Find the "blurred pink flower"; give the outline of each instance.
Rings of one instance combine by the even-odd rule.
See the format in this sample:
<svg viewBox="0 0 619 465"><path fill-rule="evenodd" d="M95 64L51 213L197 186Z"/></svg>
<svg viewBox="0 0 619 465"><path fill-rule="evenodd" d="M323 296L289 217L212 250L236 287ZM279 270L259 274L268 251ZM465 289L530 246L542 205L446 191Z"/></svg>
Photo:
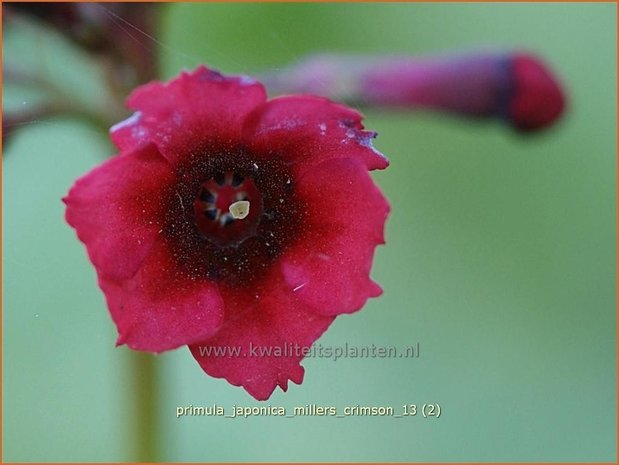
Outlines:
<svg viewBox="0 0 619 465"><path fill-rule="evenodd" d="M333 55L329 54L311 56L281 71L265 75L269 88L278 93L290 93L299 92L323 95L333 99L350 101L362 105L406 109L433 109L476 118L498 118L504 120L521 132L543 129L554 123L563 113L565 106L565 95L557 79L539 58L525 53L483 53L479 53L425 58L398 56Z"/></svg>

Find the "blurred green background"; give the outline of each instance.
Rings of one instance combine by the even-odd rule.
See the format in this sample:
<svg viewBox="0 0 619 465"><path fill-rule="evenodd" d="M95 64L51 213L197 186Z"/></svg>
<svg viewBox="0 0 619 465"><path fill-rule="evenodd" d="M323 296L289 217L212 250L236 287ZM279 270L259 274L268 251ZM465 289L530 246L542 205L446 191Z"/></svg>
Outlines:
<svg viewBox="0 0 619 465"><path fill-rule="evenodd" d="M155 414L161 461L614 461L616 456L615 269L616 5L612 4L176 4L167 6L156 43L129 27L117 31L144 43L144 53L161 53L163 78L204 62L225 72L251 73L279 68L312 52L327 51L419 54L485 48L531 50L542 56L561 77L569 95L569 113L551 132L524 138L498 123L477 123L431 114L392 114L367 110L366 126L380 133L375 145L392 159L391 168L374 175L394 207L387 225L387 244L378 250L372 274L386 292L355 315L341 317L319 341L324 345L409 345L420 341L420 359L307 359L305 382L284 393L278 390L266 404L291 407L310 403L335 406L440 403L442 418L267 418L232 419L174 416L177 405L260 405L242 390L204 374L185 348L156 357L161 384L152 388L159 401ZM115 331L84 249L64 220L61 199L76 178L114 153L106 135L81 122L58 119L26 123L5 148L3 156L3 461L134 461L131 429L135 419L131 403L132 368L128 349L114 347ZM21 99L4 89L3 100ZM79 72L62 62L68 76Z"/></svg>

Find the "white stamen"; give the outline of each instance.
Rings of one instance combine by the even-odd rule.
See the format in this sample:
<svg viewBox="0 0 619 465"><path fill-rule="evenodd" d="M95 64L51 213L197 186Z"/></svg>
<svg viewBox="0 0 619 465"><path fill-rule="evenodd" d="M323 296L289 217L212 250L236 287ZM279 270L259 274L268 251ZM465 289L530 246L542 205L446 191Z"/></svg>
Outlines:
<svg viewBox="0 0 619 465"><path fill-rule="evenodd" d="M229 208L229 211L233 218L238 219L243 219L247 217L249 213L250 207L250 201L242 200L232 203Z"/></svg>

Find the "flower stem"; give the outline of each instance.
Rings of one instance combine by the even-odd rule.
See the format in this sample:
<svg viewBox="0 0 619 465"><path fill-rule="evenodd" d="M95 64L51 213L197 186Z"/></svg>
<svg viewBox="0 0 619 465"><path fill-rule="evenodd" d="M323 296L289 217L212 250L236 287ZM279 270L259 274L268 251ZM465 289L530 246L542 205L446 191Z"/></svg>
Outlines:
<svg viewBox="0 0 619 465"><path fill-rule="evenodd" d="M129 367L130 371L129 379L133 380L131 392L132 417L133 421L131 427L133 432L130 436L133 461L138 462L156 462L159 456L157 439L159 428L157 410L158 386L157 361L152 354L131 351Z"/></svg>

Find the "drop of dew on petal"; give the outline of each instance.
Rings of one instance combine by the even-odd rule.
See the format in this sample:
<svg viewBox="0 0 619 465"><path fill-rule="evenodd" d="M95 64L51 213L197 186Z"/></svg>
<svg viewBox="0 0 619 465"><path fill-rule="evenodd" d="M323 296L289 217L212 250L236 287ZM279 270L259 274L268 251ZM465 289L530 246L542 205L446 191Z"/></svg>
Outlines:
<svg viewBox="0 0 619 465"><path fill-rule="evenodd" d="M144 127L140 126L136 126L132 128L132 132L131 133L133 138L136 139L141 139L145 137L147 133L146 129Z"/></svg>
<svg viewBox="0 0 619 465"><path fill-rule="evenodd" d="M284 119L276 124L261 129L258 133L258 136L272 131L283 130L293 130L296 128L304 126L306 124L304 120L288 119Z"/></svg>
<svg viewBox="0 0 619 465"><path fill-rule="evenodd" d="M386 160L387 158L384 154L375 148L373 144L373 140L375 137L375 133L370 132L363 137L360 137L358 141L360 145L361 145L371 150L377 155L382 158Z"/></svg>
<svg viewBox="0 0 619 465"><path fill-rule="evenodd" d="M376 149L373 145L373 139L376 139L377 133L372 131L368 131L358 130L351 128L346 129L346 138L341 141L343 143L347 143L351 140L354 140L360 145L373 151L373 153L386 160L387 158L383 153ZM348 127L344 124L340 123L340 127L344 128Z"/></svg>
<svg viewBox="0 0 619 465"><path fill-rule="evenodd" d="M176 127L180 127L182 123L182 118L181 114L177 111L175 111L172 116L172 121Z"/></svg>
<svg viewBox="0 0 619 465"><path fill-rule="evenodd" d="M159 131L158 133L157 131L157 136L161 141L162 142L166 144L170 142L171 138L169 133L163 131Z"/></svg>
<svg viewBox="0 0 619 465"><path fill-rule="evenodd" d="M242 75L238 76L238 83L244 86L249 86L253 85L257 83L257 80L252 77L246 75Z"/></svg>

